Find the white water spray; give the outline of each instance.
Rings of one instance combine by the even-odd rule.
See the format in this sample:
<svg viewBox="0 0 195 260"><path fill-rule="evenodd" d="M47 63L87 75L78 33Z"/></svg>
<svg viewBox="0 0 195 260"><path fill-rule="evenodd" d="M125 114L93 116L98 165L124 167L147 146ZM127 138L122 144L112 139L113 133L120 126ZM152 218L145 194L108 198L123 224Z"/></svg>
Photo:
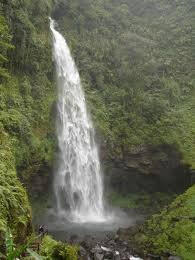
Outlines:
<svg viewBox="0 0 195 260"><path fill-rule="evenodd" d="M50 19L50 26L53 36L53 53L56 64L57 83L58 87L57 120L57 132L59 151L59 158L58 169L55 176L54 185L57 207L57 215L65 217L74 222L99 222L105 220L104 214L103 195L103 186L99 159L97 146L94 139L94 129L92 123L87 114L86 103L80 80L79 74L74 62L67 44L65 40L61 34L54 29L54 21Z"/></svg>

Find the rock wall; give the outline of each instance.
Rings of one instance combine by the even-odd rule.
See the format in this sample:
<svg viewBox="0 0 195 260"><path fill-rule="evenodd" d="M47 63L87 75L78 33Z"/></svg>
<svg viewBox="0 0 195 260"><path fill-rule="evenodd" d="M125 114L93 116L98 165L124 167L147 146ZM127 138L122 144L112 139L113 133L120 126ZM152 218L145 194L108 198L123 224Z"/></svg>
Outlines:
<svg viewBox="0 0 195 260"><path fill-rule="evenodd" d="M130 152L124 154L121 159L115 158L109 158L104 150L101 154L103 155L105 178L107 187L110 186L114 190L118 192L124 193L139 192L143 191L152 192L180 192L186 189L190 185L191 181L191 175L189 166L183 163L181 154L176 147L168 145L161 145L157 146L141 146L131 150Z"/></svg>

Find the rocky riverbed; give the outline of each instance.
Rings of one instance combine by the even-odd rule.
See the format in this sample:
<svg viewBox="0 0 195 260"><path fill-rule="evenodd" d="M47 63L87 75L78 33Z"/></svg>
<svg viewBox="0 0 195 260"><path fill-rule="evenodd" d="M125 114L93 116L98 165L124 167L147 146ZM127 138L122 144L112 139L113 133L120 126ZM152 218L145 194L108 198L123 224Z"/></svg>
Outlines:
<svg viewBox="0 0 195 260"><path fill-rule="evenodd" d="M98 241L94 238L89 236L85 238L86 239L79 243L79 260L166 260L164 259L171 260L181 260L181 258L176 256L172 256L171 254L167 253L166 255L162 256L149 254L147 255L140 255L140 253L134 248L130 245L129 240L125 240L121 238L121 234L126 234L127 235L129 231L128 229L119 229L115 235L107 235L107 238L101 241ZM72 242L74 243L74 237Z"/></svg>
<svg viewBox="0 0 195 260"><path fill-rule="evenodd" d="M128 239L131 233L131 228L121 228L115 233L112 232L104 234L104 238L100 239L100 238L89 235L85 235L82 239L77 235L73 235L69 237L66 241L69 243L78 245L79 249L79 260L181 260L181 258L172 255L168 253L164 256L154 255L150 254L146 255L141 254L135 247L133 247L129 239ZM137 229L133 226L133 230Z"/></svg>
<svg viewBox="0 0 195 260"><path fill-rule="evenodd" d="M155 259L166 260L181 260L181 259L168 253L163 256L149 254L145 256L133 243L133 237L137 232L147 216L135 210L129 210L127 213L119 209L112 209L113 215L107 222L93 223L78 223L70 222L63 218L57 218L53 209L47 212L42 219L39 219L39 223L34 223L36 226L41 223L47 227L49 233L54 239L69 243L78 245L79 249L79 260L146 260L144 259L151 260Z"/></svg>
<svg viewBox="0 0 195 260"><path fill-rule="evenodd" d="M117 260L138 260L142 259L137 255L137 253L132 250L129 246L127 241L122 241L117 233L114 237L108 235L107 239L102 240L104 241L86 240L81 242L80 245L80 252L79 250L80 259L85 260L106 260L110 259Z"/></svg>

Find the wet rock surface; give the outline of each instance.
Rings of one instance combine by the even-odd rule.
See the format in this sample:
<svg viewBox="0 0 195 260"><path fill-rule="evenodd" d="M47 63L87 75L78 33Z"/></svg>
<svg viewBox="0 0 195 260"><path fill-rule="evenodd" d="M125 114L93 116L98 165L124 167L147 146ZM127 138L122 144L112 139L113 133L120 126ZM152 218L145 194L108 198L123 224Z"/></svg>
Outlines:
<svg viewBox="0 0 195 260"><path fill-rule="evenodd" d="M119 193L139 192L140 190L144 190L146 192L183 192L195 180L193 172L190 170L189 165L183 164L181 152L177 150L177 146L165 145L153 146L139 146L131 149L131 151L125 152L118 158L114 157L110 159L109 154L105 147L101 147L101 151L103 166L106 170L105 182L106 188L110 188Z"/></svg>
<svg viewBox="0 0 195 260"><path fill-rule="evenodd" d="M120 228L116 230L108 231L99 230L98 234L98 229L94 229L90 234L84 232L87 231L83 229L81 230L76 229L72 230L76 233L68 233L67 231L63 230L56 232L49 230L49 235L52 235L55 239L75 245L79 246L79 256L78 260L181 260L181 258L177 256L173 256L172 254L168 252L161 256L159 255L149 254L145 255L138 249L134 243L134 235L139 233L140 228L139 224L126 228Z"/></svg>
<svg viewBox="0 0 195 260"><path fill-rule="evenodd" d="M181 258L177 256L172 256L171 254L167 253L166 255L162 256L150 254L144 256L137 252L135 248L132 247L129 240L123 240L121 237L121 232L124 233L128 232L128 230L124 231L119 229L119 230L114 236L110 234L108 234L106 239L100 241L95 239L95 238L89 236L83 241L73 241L71 242L79 244L79 260L181 260Z"/></svg>
<svg viewBox="0 0 195 260"><path fill-rule="evenodd" d="M102 241L94 241L94 239L89 240L87 241L83 241L80 243L79 258L79 259L84 260L135 260L139 260L143 259L136 255L136 254L128 244L128 242L126 241L121 240L117 234L114 238L110 238L108 234L108 238Z"/></svg>

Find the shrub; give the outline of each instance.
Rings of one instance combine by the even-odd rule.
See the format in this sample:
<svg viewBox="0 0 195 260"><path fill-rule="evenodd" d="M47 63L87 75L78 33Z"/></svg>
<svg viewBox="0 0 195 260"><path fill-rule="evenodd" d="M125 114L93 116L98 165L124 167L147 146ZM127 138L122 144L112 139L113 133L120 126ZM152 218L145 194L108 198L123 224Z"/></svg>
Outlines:
<svg viewBox="0 0 195 260"><path fill-rule="evenodd" d="M164 208L161 213L153 215L141 228L139 233L136 234L135 239L138 246L143 252L147 253L162 254L168 252L178 255L182 257L186 260L188 259L190 260L194 259L195 254L193 246L194 241L195 227L191 219L191 217L195 216L193 209L193 202L195 198L195 184L183 194L177 197L169 206ZM188 257L185 255L188 254Z"/></svg>
<svg viewBox="0 0 195 260"><path fill-rule="evenodd" d="M42 241L40 253L41 255L46 257L46 259L51 260L49 259L58 260L77 260L78 258L78 249L76 246L70 245L60 242L56 241L49 236L45 236Z"/></svg>

